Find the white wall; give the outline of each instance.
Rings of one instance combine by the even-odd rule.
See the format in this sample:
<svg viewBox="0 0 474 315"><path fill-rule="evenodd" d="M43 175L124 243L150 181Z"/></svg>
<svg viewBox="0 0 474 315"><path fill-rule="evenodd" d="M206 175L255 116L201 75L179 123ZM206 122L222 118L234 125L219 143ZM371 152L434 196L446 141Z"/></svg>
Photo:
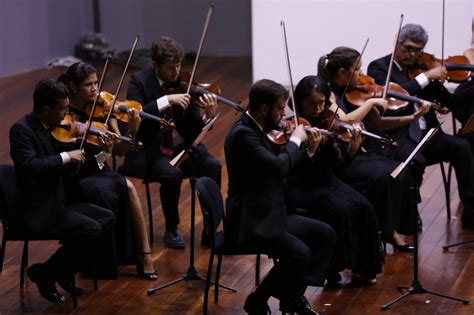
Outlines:
<svg viewBox="0 0 474 315"><path fill-rule="evenodd" d="M348 46L361 51L366 39L371 38L364 54L362 68L365 72L368 62L391 53L401 13L404 13L404 23L419 23L427 30L430 37L425 51L441 59L442 7L442 0L271 0L252 0L252 34L253 80L268 78L284 84L289 83L284 56L280 21L285 20L294 85L305 75L315 74L318 58L338 46ZM471 28L474 9L474 0L446 0L445 33L445 56L462 54L465 49L470 47L472 34Z"/></svg>

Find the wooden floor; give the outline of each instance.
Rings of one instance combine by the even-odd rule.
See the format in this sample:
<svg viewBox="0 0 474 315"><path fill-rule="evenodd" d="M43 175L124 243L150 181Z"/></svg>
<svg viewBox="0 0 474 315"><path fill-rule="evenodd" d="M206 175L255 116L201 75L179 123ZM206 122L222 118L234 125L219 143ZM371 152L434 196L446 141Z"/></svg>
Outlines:
<svg viewBox="0 0 474 315"><path fill-rule="evenodd" d="M157 184L152 184L155 230L155 242L152 247L154 264L160 278L156 281L151 282L135 278L135 266L126 266L121 269L119 280L99 280L99 291L94 294L91 280L78 278L78 285L86 289L86 293L79 298L79 307L74 313L88 314L200 314L202 307L204 283L199 281L184 281L147 297L146 290L164 283L184 274L189 266L190 222L190 195L189 182L183 184L180 206L181 222L180 227L186 242L186 250L171 250L164 247L162 241L164 229ZM421 193L423 199L420 209L425 228L420 236L420 260L419 277L426 289L470 299L474 304L474 243L442 252L442 244L467 239L474 239L474 232L463 231L455 210L452 222L447 221L444 195L439 166L432 166L427 169ZM383 274L379 275L377 284L370 287L351 286L349 272L343 273L343 288L338 290L310 287L305 293L314 308L331 314L474 314L474 306L430 295L421 294L409 296L383 313L380 309L381 305L398 296L397 284L410 285L413 277L412 254L394 253L389 247ZM28 280L24 289L19 289L19 270L21 242L8 242L3 271L0 278L0 314L71 313L71 300L69 296L63 305L54 305L41 298L35 285ZM0 163L11 163L9 152L8 131L12 123L31 110L33 86L42 77L58 77L62 69L43 69L0 79L0 137L5 140L0 142ZM224 97L245 103L251 80L251 60L247 58L204 58L198 68L198 79L202 82L217 82ZM254 281L254 258L226 257L223 263L222 282L238 289L237 293L221 291L218 305L210 304L210 314L244 314L242 307L246 295L252 290ZM222 105L223 115L204 142L223 165L223 191L224 197L227 189L227 176L224 159L223 142L228 129L238 116L230 109ZM30 246L30 264L43 261L50 256L57 246L56 242L33 242ZM199 245L200 233L197 234L195 265L202 276L206 273L209 250ZM113 92L120 76L121 67L115 65L106 79L106 89ZM141 182L134 180L141 196L144 212L146 208L144 187ZM456 210L459 200L454 179L451 205ZM202 220L198 206L195 230L201 232ZM269 303L273 314L278 312L278 302L272 298ZM263 273L267 272L272 263L264 257L262 267ZM450 130L448 121L443 128Z"/></svg>

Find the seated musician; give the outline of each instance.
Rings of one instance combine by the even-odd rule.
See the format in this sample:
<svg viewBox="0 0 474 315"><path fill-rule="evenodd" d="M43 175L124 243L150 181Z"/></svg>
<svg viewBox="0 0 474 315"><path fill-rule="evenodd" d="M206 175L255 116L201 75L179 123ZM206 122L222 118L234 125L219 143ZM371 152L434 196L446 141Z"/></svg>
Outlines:
<svg viewBox="0 0 474 315"><path fill-rule="evenodd" d="M100 248L96 246L99 239L110 232L115 223L115 216L110 210L79 200L71 200L66 197L73 195L66 189L79 185L68 166L87 168L97 168L97 161L91 160L85 161L84 152L79 150L58 153L54 150L49 128L59 124L65 115L69 101L67 88L61 83L49 79L38 81L33 96L34 103L33 112L20 119L10 128L10 152L16 171L21 215L27 229L33 233L51 233L62 239L62 246L43 264L35 264L28 268L27 273L32 282L36 283L41 296L54 303L62 303L66 298L56 290L56 281L65 291L73 292L73 278L76 272L84 270L85 266ZM104 141L111 145L112 139L107 137ZM83 291L76 287L76 293Z"/></svg>
<svg viewBox="0 0 474 315"><path fill-rule="evenodd" d="M137 139L143 142L144 146L141 150L127 152L123 167L126 174L160 183L160 194L166 229L164 236L164 242L167 247L181 249L186 246L178 230L179 214L178 208L182 179L192 175L193 164L191 159L187 159L177 167L171 166L169 162L187 145L191 144L199 134L203 127L206 120L214 116L217 103L216 95L205 94L194 101L189 94L185 94L180 83L181 62L184 56L184 48L172 38L162 37L152 44L151 51L152 67L146 69L133 74L128 85L127 99L137 101L142 104L144 112L172 120L175 124L175 129L164 127L155 121L143 120L138 131ZM200 143L194 151L198 177L203 176L208 176L212 178L220 185L221 177L221 166L218 160L208 153L206 147ZM207 242L204 232L202 241Z"/></svg>
<svg viewBox="0 0 474 315"><path fill-rule="evenodd" d="M250 314L271 314L266 300L272 296L280 300L280 311L285 312L296 312L300 314L319 314L313 310L304 296L307 284L306 277L310 278L312 284L323 285L327 268L330 261L335 240L335 233L329 225L306 217L287 213L284 186L284 177L301 160L306 152L299 147L307 141L310 153L315 151L321 139L320 133L315 129L310 130L308 136L301 125L294 130L288 142L280 148L274 148L265 134L275 128L284 115L288 92L282 85L270 80L261 80L254 83L249 93L249 108L232 127L225 140L225 155L229 178L228 189L228 197L226 201L227 217L225 232L226 240L237 246L256 248L278 260L261 284L246 299L244 309Z"/></svg>
<svg viewBox="0 0 474 315"><path fill-rule="evenodd" d="M329 224L337 232L337 242L327 278L329 286L336 284L341 278L338 272L348 269L353 271L352 282L364 284L372 284L376 282L376 275L382 271L383 252L381 254L381 244L377 219L373 206L363 195L341 180L334 173L342 163L350 163L350 155L358 151L361 141L360 131L356 127L350 136L348 145L329 135L312 158L306 155L303 161L293 168L287 179L288 195L295 207L307 209L306 216L317 219ZM295 89L295 104L298 116L305 119L313 126L319 127L318 116L329 106L330 88L323 80L315 76L307 76L298 83Z"/></svg>
<svg viewBox="0 0 474 315"><path fill-rule="evenodd" d="M84 193L89 201L113 210L117 218L117 223L115 229L115 250L109 255L103 259L98 267L99 274L108 277L115 278L117 272L111 272L116 268L115 259L119 265L136 264L138 277L148 280L157 280L157 275L154 269L144 216L140 200L134 184L128 179L110 168L105 162L110 155L103 152L96 152L93 148L86 151L87 155L95 155L103 162L100 170L81 179L80 183ZM60 78L68 87L71 97L69 109L75 120L86 123L89 117L86 111L87 107L91 111L91 107L98 94L98 82L96 69L91 65L81 61L70 66ZM136 135L140 122L138 112L134 109L128 109L128 135L132 137ZM122 155L132 148L131 143L115 139L112 151L118 155ZM107 123L109 130L120 136L117 120L112 114ZM105 122L106 117L93 117L93 121ZM102 107L104 114L109 113Z"/></svg>
<svg viewBox="0 0 474 315"><path fill-rule="evenodd" d="M412 79L408 76L408 72L423 50L428 40L428 35L424 28L417 24L407 24L402 27L395 52L391 81L399 84L412 95L431 101L435 100L452 110L457 106L456 101L458 96L452 95L441 83L446 79L447 71L445 66L440 66L421 73ZM474 229L474 161L472 153L472 147L473 143L459 137L449 135L439 130L416 160L423 165L432 165L441 162L450 162L454 168L458 185L459 196L464 205L464 210L462 216L462 226L467 229ZM372 148L385 155L400 161L406 158L429 128L441 126L434 112L429 112L425 117L408 125L386 131L388 135L401 145L399 150L390 150L375 144ZM367 73L374 78L378 84L384 83L387 76L391 54L370 62ZM405 111L407 115L413 113L416 109L415 104L410 105Z"/></svg>
<svg viewBox="0 0 474 315"><path fill-rule="evenodd" d="M338 169L337 173L344 181L363 194L366 198L370 200L377 214L379 224L383 238L394 246L396 250L405 252L414 250L412 246L407 245L399 233L410 234L417 228L412 225L413 217L417 212L417 200L413 190L414 180L411 172L405 172L395 181L389 174L400 164L393 160L369 150L365 144L369 138L366 138L363 145L357 150L352 158L351 162ZM421 110L412 116L390 117L380 117L380 112L384 112L387 105L385 100L378 98L369 98L359 108L352 104L342 94L352 75L352 81L357 82L361 66L360 55L356 50L348 47L337 47L330 53L321 57L318 63L318 75L330 84L332 92L330 110L336 112L340 120L345 121L355 120L360 121L367 116L373 121L386 124L389 128L394 125L407 124L425 113Z"/></svg>

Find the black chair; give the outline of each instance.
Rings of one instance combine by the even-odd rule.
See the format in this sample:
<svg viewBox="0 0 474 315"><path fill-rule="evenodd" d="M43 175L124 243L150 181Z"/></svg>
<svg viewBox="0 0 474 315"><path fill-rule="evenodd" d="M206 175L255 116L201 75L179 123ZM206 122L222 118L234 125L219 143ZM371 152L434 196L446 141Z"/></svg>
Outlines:
<svg viewBox="0 0 474 315"><path fill-rule="evenodd" d="M200 203L204 221L204 227L210 238L211 244L210 255L204 295L203 314L207 314L209 291L214 260L214 256L218 256L218 261L215 278L215 290L214 303L218 303L219 281L223 255L256 255L256 274L255 285L258 285L260 281L260 254L262 253L257 250L245 248L238 248L230 246L224 241L224 228L225 216L223 200L220 189L214 180L208 177L199 177L196 182L196 187L198 196ZM220 285L221 286L236 293L235 289ZM223 224L223 228L218 230L221 221Z"/></svg>
<svg viewBox="0 0 474 315"><path fill-rule="evenodd" d="M14 215L17 210L16 205L18 196L16 190L16 176L14 166L2 164L0 167L0 215L2 222L3 229L2 244L0 251L0 273L3 269L3 265L5 254L7 241L23 241L23 248L20 269L20 288L23 290L24 286L25 270L28 265L28 249L29 241L48 241L55 240L60 241L62 237L58 234L48 233L30 233L20 224L20 220L16 219ZM73 309L77 308L77 299L75 293L71 294L73 302ZM93 281L94 291L98 290L97 280L94 275ZM73 281L73 285L75 288L75 281Z"/></svg>
<svg viewBox="0 0 474 315"><path fill-rule="evenodd" d="M444 188L446 204L447 216L448 221L452 220L451 219L451 207L450 203L451 187L451 182L453 167L451 163L448 164L447 169L445 167L442 161L439 164L440 166L443 184ZM453 135L454 137L457 133L457 129L456 131L457 126L455 118L453 114L451 112L452 119Z"/></svg>

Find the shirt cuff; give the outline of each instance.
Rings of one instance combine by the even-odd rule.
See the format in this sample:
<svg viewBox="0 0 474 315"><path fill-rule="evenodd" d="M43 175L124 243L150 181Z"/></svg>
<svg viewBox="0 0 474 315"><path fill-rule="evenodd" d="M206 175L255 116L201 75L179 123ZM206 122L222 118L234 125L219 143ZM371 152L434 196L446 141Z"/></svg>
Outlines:
<svg viewBox="0 0 474 315"><path fill-rule="evenodd" d="M421 88L425 88L430 82L430 81L426 75L425 73L421 73L415 78L418 83L421 87Z"/></svg>
<svg viewBox="0 0 474 315"><path fill-rule="evenodd" d="M297 137L293 136L291 136L289 140L289 141L295 143L299 148L301 144L301 139Z"/></svg>
<svg viewBox="0 0 474 315"><path fill-rule="evenodd" d="M165 110L171 106L169 102L168 98L166 95L157 99L156 101L159 112L161 112Z"/></svg>
<svg viewBox="0 0 474 315"><path fill-rule="evenodd" d="M60 154L62 161L63 165L64 165L70 162L71 161L70 157L67 152L61 152Z"/></svg>
<svg viewBox="0 0 474 315"><path fill-rule="evenodd" d="M111 154L104 151L102 151L96 155L95 156L97 163L98 166L101 171L105 165L106 160L111 156Z"/></svg>

